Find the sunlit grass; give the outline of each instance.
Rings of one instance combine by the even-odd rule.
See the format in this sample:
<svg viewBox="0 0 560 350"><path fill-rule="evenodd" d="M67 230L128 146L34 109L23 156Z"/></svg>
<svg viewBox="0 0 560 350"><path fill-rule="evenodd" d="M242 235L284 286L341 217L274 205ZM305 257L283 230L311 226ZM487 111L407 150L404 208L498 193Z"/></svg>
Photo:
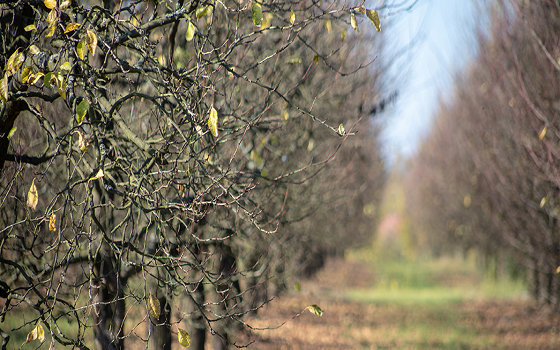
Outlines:
<svg viewBox="0 0 560 350"><path fill-rule="evenodd" d="M483 332L464 306L471 302L526 297L526 284L505 277L497 281L488 277L477 267L475 257L449 257L416 261L393 259L375 259L372 252L362 251L358 254L348 256L350 260L366 262L371 265L374 272L371 288L347 290L345 296L348 300L367 304L379 315L389 315L372 331L371 338L375 340L377 348L408 349L504 349L508 347L500 337Z"/></svg>

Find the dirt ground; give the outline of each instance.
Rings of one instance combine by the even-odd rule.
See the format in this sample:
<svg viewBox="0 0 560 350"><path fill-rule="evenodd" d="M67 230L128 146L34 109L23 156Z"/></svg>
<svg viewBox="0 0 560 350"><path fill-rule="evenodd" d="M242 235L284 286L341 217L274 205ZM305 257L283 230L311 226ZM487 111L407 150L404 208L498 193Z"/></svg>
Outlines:
<svg viewBox="0 0 560 350"><path fill-rule="evenodd" d="M560 349L560 318L558 314L546 307L529 300L483 300L458 303L445 306L436 313L431 307L378 304L365 304L348 301L344 297L344 291L355 288L365 288L373 284L373 273L367 266L338 260L331 260L315 278L301 283L301 292L293 291L275 300L264 308L259 315L248 322L252 327L267 329L253 331L243 336L250 344L249 349L275 350L280 349L469 349ZM320 318L307 311L291 319L311 304L318 304L325 313Z"/></svg>

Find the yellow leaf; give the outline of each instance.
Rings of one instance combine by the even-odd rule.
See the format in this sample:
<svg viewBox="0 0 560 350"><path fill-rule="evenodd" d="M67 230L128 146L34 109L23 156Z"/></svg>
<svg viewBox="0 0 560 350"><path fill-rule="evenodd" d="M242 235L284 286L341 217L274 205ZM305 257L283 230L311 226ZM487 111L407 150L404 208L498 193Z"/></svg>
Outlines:
<svg viewBox="0 0 560 350"><path fill-rule="evenodd" d="M56 231L56 214L52 213L49 219L49 231Z"/></svg>
<svg viewBox="0 0 560 350"><path fill-rule="evenodd" d="M542 140L545 136L547 131L547 127L545 126L539 134L538 136L539 140Z"/></svg>
<svg viewBox="0 0 560 350"><path fill-rule="evenodd" d="M78 105L76 109L76 119L79 124L81 124L89 108L89 100L88 102L87 98L84 98Z"/></svg>
<svg viewBox="0 0 560 350"><path fill-rule="evenodd" d="M326 20L328 21L325 21L324 26L328 33L330 33L332 29L332 24L330 20Z"/></svg>
<svg viewBox="0 0 560 350"><path fill-rule="evenodd" d="M291 64L295 64L294 65L300 64L302 63L302 59L298 57L295 57L291 58L287 61Z"/></svg>
<svg viewBox="0 0 560 350"><path fill-rule="evenodd" d="M51 10L48 15L46 21L49 27L54 27L58 21L58 14L56 9L55 8Z"/></svg>
<svg viewBox="0 0 560 350"><path fill-rule="evenodd" d="M178 340L181 346L185 347L189 347L190 345L190 336L188 332L182 329L178 328Z"/></svg>
<svg viewBox="0 0 560 350"><path fill-rule="evenodd" d="M381 30L380 22L379 17L377 11L373 10L366 10L366 14L369 19L371 20L375 27L378 32L382 31Z"/></svg>
<svg viewBox="0 0 560 350"><path fill-rule="evenodd" d="M289 112L287 110L283 110L282 113L282 119L283 121L287 121L289 118Z"/></svg>
<svg viewBox="0 0 560 350"><path fill-rule="evenodd" d="M5 102L7 102L8 98L8 77L7 72L6 72L0 84L0 100L2 100Z"/></svg>
<svg viewBox="0 0 560 350"><path fill-rule="evenodd" d="M161 66L165 66L166 64L166 59L164 55L160 55L156 58L158 58L158 62Z"/></svg>
<svg viewBox="0 0 560 350"><path fill-rule="evenodd" d="M356 18L354 13L351 13L351 25L354 30L358 33L359 33L359 30Z"/></svg>
<svg viewBox="0 0 560 350"><path fill-rule="evenodd" d="M87 44L88 48L92 54L93 55L95 55L96 48L97 46L97 42L98 42L96 34L92 31L88 30L86 32L86 36Z"/></svg>
<svg viewBox="0 0 560 350"><path fill-rule="evenodd" d="M540 208L543 208L547 201L547 197L543 197L540 202Z"/></svg>
<svg viewBox="0 0 560 350"><path fill-rule="evenodd" d="M555 272L556 274L560 274L560 266L558 266Z"/></svg>
<svg viewBox="0 0 560 350"><path fill-rule="evenodd" d="M33 45L32 44L29 48L29 53L33 55L35 55L40 52L40 50L37 46Z"/></svg>
<svg viewBox="0 0 560 350"><path fill-rule="evenodd" d="M100 169L96 174L95 176L91 177L88 181L89 184L89 181L96 180L101 178L104 177L104 173L102 169Z"/></svg>
<svg viewBox="0 0 560 350"><path fill-rule="evenodd" d="M295 23L296 15L295 17L295 13L292 9L292 11L290 11L290 23L293 25Z"/></svg>
<svg viewBox="0 0 560 350"><path fill-rule="evenodd" d="M213 106L209 112L208 125L208 126L213 136L216 137L218 136L218 115L216 110Z"/></svg>
<svg viewBox="0 0 560 350"><path fill-rule="evenodd" d="M11 55L6 64L6 69L8 76L10 76L17 72L25 60L25 56L23 52L19 52L19 48Z"/></svg>
<svg viewBox="0 0 560 350"><path fill-rule="evenodd" d="M367 10L366 10L364 6L359 6L357 9L358 12L363 13L365 14Z"/></svg>
<svg viewBox="0 0 560 350"><path fill-rule="evenodd" d="M56 24L55 24L53 25L52 25L48 27L48 31L46 35L44 36L47 38L49 38L53 36L56 29Z"/></svg>
<svg viewBox="0 0 560 350"><path fill-rule="evenodd" d="M7 139L10 140L14 135L18 128L16 127L12 127L14 128L11 128L7 136Z"/></svg>
<svg viewBox="0 0 560 350"><path fill-rule="evenodd" d="M196 11L196 18L199 19L203 17L209 12L209 7L211 6L204 6L206 7L198 8Z"/></svg>
<svg viewBox="0 0 560 350"><path fill-rule="evenodd" d="M72 64L68 61L65 62L61 65L59 69L62 71L67 71L67 72L71 70L72 66Z"/></svg>
<svg viewBox="0 0 560 350"><path fill-rule="evenodd" d="M341 136L345 135L346 133L344 125L342 124L343 123L339 124L338 130L338 134Z"/></svg>
<svg viewBox="0 0 560 350"><path fill-rule="evenodd" d="M189 20L189 21L186 34L186 39L187 41L191 41L194 37L196 28L194 24Z"/></svg>
<svg viewBox="0 0 560 350"><path fill-rule="evenodd" d="M42 343L45 339L44 330L40 324L37 324L35 328L30 332L28 333L27 338L24 344L26 344L37 339L39 339Z"/></svg>
<svg viewBox="0 0 560 350"><path fill-rule="evenodd" d="M323 312L319 306L314 304L311 305L306 308L312 313L318 316L322 316Z"/></svg>
<svg viewBox="0 0 560 350"><path fill-rule="evenodd" d="M150 293L148 299L148 307L150 315L157 321L159 318L161 313L161 309L159 300L155 296Z"/></svg>
<svg viewBox="0 0 560 350"><path fill-rule="evenodd" d="M29 25L25 27L24 26L24 31L29 32L27 31L31 31L37 28L36 27L34 24L31 24Z"/></svg>
<svg viewBox="0 0 560 350"><path fill-rule="evenodd" d="M341 41L344 42L346 35L346 31L343 27L343 29L341 29Z"/></svg>
<svg viewBox="0 0 560 350"><path fill-rule="evenodd" d="M55 0L45 0L44 3L44 4L47 8L52 10L53 9L57 7L57 1Z"/></svg>
<svg viewBox="0 0 560 350"><path fill-rule="evenodd" d="M68 33L75 30L76 29L82 24L78 23L71 23L66 26L64 33Z"/></svg>
<svg viewBox="0 0 560 350"><path fill-rule="evenodd" d="M60 9L61 11L66 9L71 5L71 1L70 0L67 0L63 1L60 5Z"/></svg>
<svg viewBox="0 0 560 350"><path fill-rule="evenodd" d="M29 77L29 84L32 85L36 83L40 78L44 76L44 73L40 72L37 72Z"/></svg>
<svg viewBox="0 0 560 350"><path fill-rule="evenodd" d="M318 64L319 62L319 56L317 55L315 55L313 60L314 64Z"/></svg>
<svg viewBox="0 0 560 350"><path fill-rule="evenodd" d="M21 77L22 82L25 84L29 81L29 79L31 76L32 71L32 67L31 66L27 66L22 70Z"/></svg>
<svg viewBox="0 0 560 350"><path fill-rule="evenodd" d="M58 80L57 89L60 95L63 99L66 99L66 91L67 85L64 81L60 80Z"/></svg>
<svg viewBox="0 0 560 350"><path fill-rule="evenodd" d="M35 210L38 203L38 192L36 187L34 183L35 179L35 177L32 181L32 184L28 192L27 201L27 206L31 208L33 210Z"/></svg>
<svg viewBox="0 0 560 350"><path fill-rule="evenodd" d="M85 42L85 38L82 38L78 43L76 48L78 56L80 59L84 60L85 54L85 47L86 43Z"/></svg>
<svg viewBox="0 0 560 350"><path fill-rule="evenodd" d="M465 208L469 208L471 204L472 199L471 198L470 194L466 194L464 197L463 204Z"/></svg>
<svg viewBox="0 0 560 350"><path fill-rule="evenodd" d="M252 2L251 7L251 9L252 19L255 26L260 27L262 24L263 17L262 12L262 8L260 4L256 2Z"/></svg>
<svg viewBox="0 0 560 350"><path fill-rule="evenodd" d="M270 13L266 13L264 16L264 18L261 25L261 28L264 29L268 28L271 24L271 19L272 21L273 15Z"/></svg>
<svg viewBox="0 0 560 350"><path fill-rule="evenodd" d="M82 132L78 130L74 132L77 133L79 138L78 141L78 146L83 152L87 152L89 148L89 145Z"/></svg>

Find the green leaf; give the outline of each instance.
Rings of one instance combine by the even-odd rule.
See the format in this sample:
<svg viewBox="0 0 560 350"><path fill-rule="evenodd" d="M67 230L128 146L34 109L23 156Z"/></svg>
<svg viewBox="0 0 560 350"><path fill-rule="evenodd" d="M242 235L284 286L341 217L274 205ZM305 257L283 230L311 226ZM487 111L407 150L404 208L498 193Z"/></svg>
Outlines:
<svg viewBox="0 0 560 350"><path fill-rule="evenodd" d="M88 102L87 98L84 98L78 105L76 109L76 119L79 124L81 124L89 108L89 100Z"/></svg>
<svg viewBox="0 0 560 350"><path fill-rule="evenodd" d="M301 290L301 287L300 283L296 282L294 284L294 289L299 292L301 292L302 288Z"/></svg>
<svg viewBox="0 0 560 350"><path fill-rule="evenodd" d="M341 30L341 41L344 42L346 35L346 31L343 27Z"/></svg>
<svg viewBox="0 0 560 350"><path fill-rule="evenodd" d="M314 304L311 305L306 308L312 313L318 316L322 316L323 312L319 306Z"/></svg>
<svg viewBox="0 0 560 350"><path fill-rule="evenodd" d="M186 34L186 39L187 41L191 41L194 37L196 29L195 25L189 20L189 21Z"/></svg>
<svg viewBox="0 0 560 350"><path fill-rule="evenodd" d="M251 150L250 159L259 165L263 166L263 159L261 155L255 150L253 148L252 152Z"/></svg>
<svg viewBox="0 0 560 350"><path fill-rule="evenodd" d="M262 25L263 17L262 12L262 8L260 4L256 2L252 2L251 7L252 19L255 26L259 27Z"/></svg>
<svg viewBox="0 0 560 350"><path fill-rule="evenodd" d="M381 27L379 17L377 11L373 10L366 10L366 14L367 16L371 21L374 25L377 31L379 32L381 31Z"/></svg>
<svg viewBox="0 0 560 350"><path fill-rule="evenodd" d="M48 72L48 73L44 75L43 81L45 86L48 87L50 86L53 75L52 72Z"/></svg>
<svg viewBox="0 0 560 350"><path fill-rule="evenodd" d="M218 115L216 110L213 106L209 112L208 125L208 126L213 136L216 137L218 136Z"/></svg>
<svg viewBox="0 0 560 350"><path fill-rule="evenodd" d="M18 128L16 127L12 127L7 136L7 139L10 140L14 135Z"/></svg>
<svg viewBox="0 0 560 350"><path fill-rule="evenodd" d="M82 38L78 43L76 48L78 56L80 59L84 60L85 54L85 47L86 45L85 38Z"/></svg>
<svg viewBox="0 0 560 350"><path fill-rule="evenodd" d="M189 347L191 341L189 333L185 330L178 328L178 340L181 346L185 347Z"/></svg>

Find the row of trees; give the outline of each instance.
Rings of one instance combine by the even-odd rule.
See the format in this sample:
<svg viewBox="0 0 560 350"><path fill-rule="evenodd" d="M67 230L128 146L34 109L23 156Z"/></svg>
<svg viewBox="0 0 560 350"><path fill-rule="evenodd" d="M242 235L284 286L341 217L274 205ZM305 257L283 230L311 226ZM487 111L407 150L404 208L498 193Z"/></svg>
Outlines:
<svg viewBox="0 0 560 350"><path fill-rule="evenodd" d="M457 81L453 95L448 103L442 103L432 133L422 146L418 156L412 163L412 171L407 181L407 190L410 199L409 210L416 225L415 236L418 243L430 248L436 253L451 250L477 248L489 262L515 260L528 271L530 287L535 297L560 307L560 277L556 274L560 261L560 174L559 170L560 144L560 4L556 1L541 0L537 1L492 1L488 31L481 31L476 61Z"/></svg>
<svg viewBox="0 0 560 350"><path fill-rule="evenodd" d="M127 346L169 350L176 336L182 344L201 350L209 342L216 350L236 345L235 332L247 326L242 317L255 311L302 273L310 273L320 265L325 254L338 253L366 238L374 215L363 207L372 207L382 181L382 166L376 143L377 133L369 121L379 93L372 46L378 45L379 17L376 11L338 1L253 2L223 1L112 1L94 2L20 0L1 2L0 66L2 70L0 129L0 296L5 302L0 314L4 348L11 339L27 335L27 341L46 340L53 347L122 349Z"/></svg>

